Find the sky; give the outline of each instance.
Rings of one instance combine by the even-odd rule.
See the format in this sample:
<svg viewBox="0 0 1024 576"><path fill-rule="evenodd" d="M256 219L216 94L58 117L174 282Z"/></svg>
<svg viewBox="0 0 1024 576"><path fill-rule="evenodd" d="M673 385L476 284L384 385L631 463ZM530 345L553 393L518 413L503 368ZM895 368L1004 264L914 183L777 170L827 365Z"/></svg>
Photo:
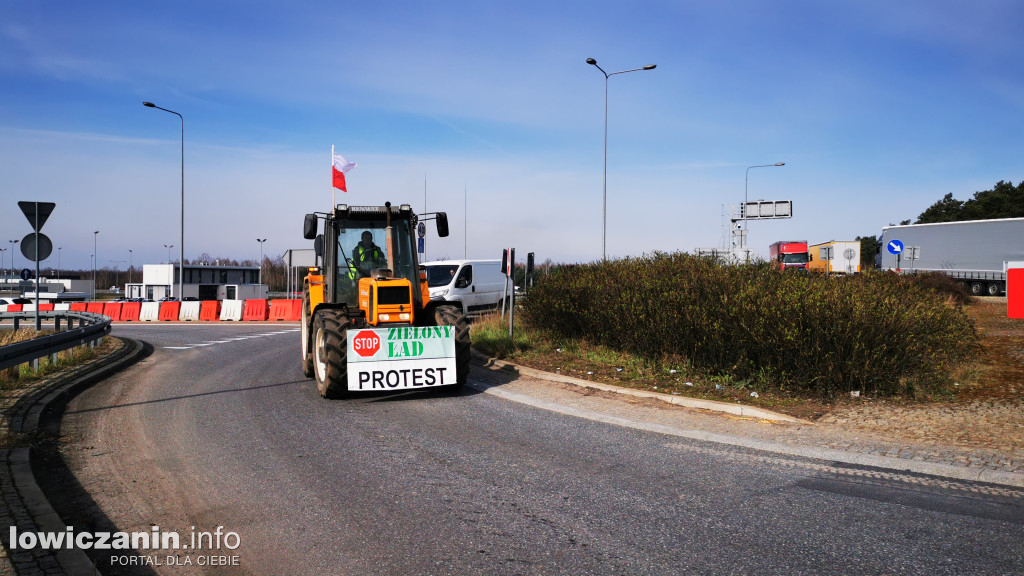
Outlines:
<svg viewBox="0 0 1024 576"><path fill-rule="evenodd" d="M962 201L1000 181L1024 180L1024 53L1018 42L1024 4L1013 0L799 1L461 1L403 2L181 0L171 3L59 0L0 0L0 248L16 247L15 269L29 266L14 241L32 231L17 201L53 201L57 206L43 229L55 248L43 268L89 269L94 251L100 269L161 262L179 255L182 202L182 124L177 116L141 105L148 100L184 117L185 257L259 258L261 238L267 256L312 246L302 235L303 215L332 205L331 148L359 165L348 174L348 193L336 192L336 202L354 205L410 204L419 212L447 211L452 235L440 240L432 228L426 239L426 258L500 258L503 246L536 253L537 262L588 262L610 258L723 246L730 206L756 199L793 201L792 219L749 222L749 247L759 256L776 240L853 240L917 215L948 192ZM607 93L607 200L603 199L605 86ZM655 64L657 69L604 76L587 58L609 73Z"/></svg>

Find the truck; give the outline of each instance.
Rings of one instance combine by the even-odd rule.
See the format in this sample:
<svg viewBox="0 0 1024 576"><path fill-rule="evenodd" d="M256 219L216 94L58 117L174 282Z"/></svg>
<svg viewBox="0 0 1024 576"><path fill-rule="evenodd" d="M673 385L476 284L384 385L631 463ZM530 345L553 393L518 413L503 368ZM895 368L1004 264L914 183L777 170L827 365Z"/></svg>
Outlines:
<svg viewBox="0 0 1024 576"><path fill-rule="evenodd" d="M808 266L809 270L830 274L852 274L860 272L861 246L859 241L837 241L833 240L809 246L809 261Z"/></svg>
<svg viewBox="0 0 1024 576"><path fill-rule="evenodd" d="M769 246L769 261L783 270L807 270L809 260L807 240L801 241L777 241Z"/></svg>
<svg viewBox="0 0 1024 576"><path fill-rule="evenodd" d="M321 397L342 398L364 393L444 387L455 389L462 387L468 379L470 356L470 326L459 305L430 298L426 270L417 262L416 235L419 217L408 204L393 206L389 201L383 206L351 206L338 203L331 212L306 214L303 225L303 237L314 242L315 264L304 278L301 305L301 360L303 375L314 378ZM448 236L447 215L442 211L427 216L435 220L439 237Z"/></svg>
<svg viewBox="0 0 1024 576"><path fill-rule="evenodd" d="M883 228L879 239L880 245L875 261L876 268L904 273L937 272L955 278L972 295L998 296L1006 293L1006 274L1007 262L1024 261L1024 218L996 219L888 226ZM889 248L890 242L899 254L892 254Z"/></svg>
<svg viewBox="0 0 1024 576"><path fill-rule="evenodd" d="M497 309L507 291L507 277L501 270L501 260L448 260L427 262L423 264L427 274L427 282L431 301L446 302L459 306L466 316L478 316Z"/></svg>

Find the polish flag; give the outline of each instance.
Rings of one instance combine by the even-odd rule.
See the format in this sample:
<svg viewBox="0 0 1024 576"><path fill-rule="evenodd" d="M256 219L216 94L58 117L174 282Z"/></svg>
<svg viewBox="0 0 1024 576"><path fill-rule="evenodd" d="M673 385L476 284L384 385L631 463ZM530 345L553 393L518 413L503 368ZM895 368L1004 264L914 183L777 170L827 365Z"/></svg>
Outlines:
<svg viewBox="0 0 1024 576"><path fill-rule="evenodd" d="M333 175L333 187L341 190L347 193L345 174L358 165L356 163L350 162L340 155L332 153L333 159L332 173Z"/></svg>

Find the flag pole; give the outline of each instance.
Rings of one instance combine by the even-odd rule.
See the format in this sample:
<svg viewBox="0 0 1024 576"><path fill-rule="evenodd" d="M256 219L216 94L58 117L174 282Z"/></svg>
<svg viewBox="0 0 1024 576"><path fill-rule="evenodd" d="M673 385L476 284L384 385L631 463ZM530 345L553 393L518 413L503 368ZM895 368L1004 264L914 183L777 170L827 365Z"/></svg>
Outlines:
<svg viewBox="0 0 1024 576"><path fill-rule="evenodd" d="M335 189L333 185L333 175L332 177L332 204L329 213L333 213L336 205L336 194ZM335 148L332 143L331 157L332 173L333 174L334 158L335 152Z"/></svg>

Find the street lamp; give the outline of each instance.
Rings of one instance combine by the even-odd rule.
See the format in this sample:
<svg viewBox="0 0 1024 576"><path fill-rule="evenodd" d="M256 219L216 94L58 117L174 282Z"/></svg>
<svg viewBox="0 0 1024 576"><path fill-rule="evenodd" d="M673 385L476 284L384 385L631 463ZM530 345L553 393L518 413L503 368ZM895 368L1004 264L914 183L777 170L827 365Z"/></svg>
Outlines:
<svg viewBox="0 0 1024 576"><path fill-rule="evenodd" d="M604 128L604 164L603 187L602 239L602 260L606 260L606 232L607 210L607 139L608 117L608 81L609 77L614 75L637 71L652 70L657 66L653 64L644 66L640 68L626 70L610 73L605 72L597 63L594 58L587 58L586 63L592 65L604 74L605 78L605 105Z"/></svg>
<svg viewBox="0 0 1024 576"><path fill-rule="evenodd" d="M15 249L15 245L21 241L17 240L8 240L11 244L11 275L15 277L15 268L14 261Z"/></svg>
<svg viewBox="0 0 1024 576"><path fill-rule="evenodd" d="M129 262L130 266L129 267L129 279L128 283L131 284L132 282L133 260L133 249L128 249L130 257Z"/></svg>
<svg viewBox="0 0 1024 576"><path fill-rule="evenodd" d="M124 261L120 261L110 260L110 262L115 264L115 282L114 286L119 288L119 265L120 263L124 263Z"/></svg>
<svg viewBox="0 0 1024 576"><path fill-rule="evenodd" d="M6 276L6 271L5 267L6 263L6 255L4 254L8 249L4 248L0 248L0 276Z"/></svg>
<svg viewBox="0 0 1024 576"><path fill-rule="evenodd" d="M259 276L259 283L262 288L262 275L263 253L263 243L268 239L257 239L257 241L260 245Z"/></svg>
<svg viewBox="0 0 1024 576"><path fill-rule="evenodd" d="M748 217L747 219L748 197L749 169L753 168L770 167L780 167L785 165L785 161L772 164L756 165L747 167L745 173L745 190L744 203L741 211L744 223L744 233L742 241L746 262L749 263L749 250L747 247L747 241L746 237Z"/></svg>
<svg viewBox="0 0 1024 576"><path fill-rule="evenodd" d="M175 246L173 245L166 245L165 243L164 247L168 249L168 256L167 263L171 263L170 256L170 250Z"/></svg>
<svg viewBox="0 0 1024 576"><path fill-rule="evenodd" d="M98 259L97 256L97 239L99 231L94 231L94 251L92 260L93 262L93 300L97 299L96 298L96 271Z"/></svg>
<svg viewBox="0 0 1024 576"><path fill-rule="evenodd" d="M61 255L62 247L58 247L58 262L57 279L60 280L61 264Z"/></svg>
<svg viewBox="0 0 1024 576"><path fill-rule="evenodd" d="M179 266L179 299L183 298L184 254L184 219L185 215L184 198L184 123L182 115L174 111L157 106L151 102L143 102L144 106L161 110L178 116L181 122L181 219L180 234L181 234L179 246L180 253Z"/></svg>

